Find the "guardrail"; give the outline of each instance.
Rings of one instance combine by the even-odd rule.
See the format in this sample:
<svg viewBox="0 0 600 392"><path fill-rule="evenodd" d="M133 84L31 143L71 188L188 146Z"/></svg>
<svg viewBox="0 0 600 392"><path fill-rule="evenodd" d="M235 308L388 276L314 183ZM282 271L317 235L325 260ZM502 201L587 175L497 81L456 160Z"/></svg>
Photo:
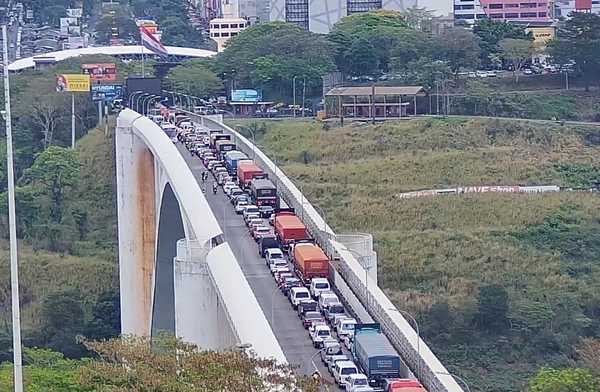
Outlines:
<svg viewBox="0 0 600 392"><path fill-rule="evenodd" d="M216 129L221 129L233 135L238 149L255 158L262 168L276 184L281 197L301 216L305 224L317 242L332 259L332 264L336 271L343 279L364 308L374 320L380 323L385 334L412 371L430 392L464 392L425 343L420 338L415 331L378 286L374 280L369 277L353 254L340 242L336 241L336 235L312 205L292 182L264 153L238 132L222 123L195 115L205 127Z"/></svg>

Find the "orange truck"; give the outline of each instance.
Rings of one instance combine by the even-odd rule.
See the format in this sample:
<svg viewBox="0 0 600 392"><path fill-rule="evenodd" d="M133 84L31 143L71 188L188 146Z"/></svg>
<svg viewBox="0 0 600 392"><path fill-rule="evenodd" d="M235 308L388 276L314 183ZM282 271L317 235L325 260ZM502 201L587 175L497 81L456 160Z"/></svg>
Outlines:
<svg viewBox="0 0 600 392"><path fill-rule="evenodd" d="M249 187L251 180L255 177L264 175L262 169L252 162L239 162L237 168L237 174L239 185L242 189Z"/></svg>
<svg viewBox="0 0 600 392"><path fill-rule="evenodd" d="M296 215L290 214L276 214L273 225L275 229L275 233L280 244L284 248L289 247L290 243L295 241L309 239L310 237L304 224Z"/></svg>
<svg viewBox="0 0 600 392"><path fill-rule="evenodd" d="M293 245L292 258L295 268L301 280L305 283L310 283L311 279L318 277L321 278L329 278L329 260L327 256L320 247L312 243L297 243Z"/></svg>

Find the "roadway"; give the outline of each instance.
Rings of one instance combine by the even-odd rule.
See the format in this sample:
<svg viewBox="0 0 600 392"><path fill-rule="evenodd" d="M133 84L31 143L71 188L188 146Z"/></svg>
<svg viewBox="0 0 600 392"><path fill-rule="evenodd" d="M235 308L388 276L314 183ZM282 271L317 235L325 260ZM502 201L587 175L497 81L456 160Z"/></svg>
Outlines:
<svg viewBox="0 0 600 392"><path fill-rule="evenodd" d="M251 237L241 216L236 214L229 200L220 187L215 196L212 191L212 183L214 179L209 172L205 195L213 213L219 221L226 240L229 244L287 359L290 364L298 367L300 372L308 375L313 373L316 368L328 380L332 380L317 354L318 350L313 347L307 331L303 327L296 313L292 308L287 298L282 295L267 267L263 258L259 256L257 245ZM207 170L198 158L191 156L183 144L177 142L176 146L202 189L201 173Z"/></svg>

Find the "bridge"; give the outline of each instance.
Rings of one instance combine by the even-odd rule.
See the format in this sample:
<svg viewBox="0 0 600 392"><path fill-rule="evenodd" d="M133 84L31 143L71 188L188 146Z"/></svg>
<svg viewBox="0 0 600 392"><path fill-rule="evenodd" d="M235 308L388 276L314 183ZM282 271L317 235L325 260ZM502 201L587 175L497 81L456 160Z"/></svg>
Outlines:
<svg viewBox="0 0 600 392"><path fill-rule="evenodd" d="M327 374L313 359L318 351L313 348L295 314L281 295L275 295L277 289L245 227L222 196L202 193L201 164L181 144L174 145L160 127L144 116L126 108L119 114L116 132L116 150L122 333L149 336L163 329L203 348L221 349L239 345L250 345L258 355L298 366L300 371L308 374L316 369ZM430 392L463 392L461 388L402 315L376 284L376 259L370 234L336 234L290 179L256 145L233 129L223 124L218 116L199 116L189 113L197 122L211 129L220 129L230 134L238 149L252 157L276 184L279 194L297 213L331 261L332 271L331 281L347 308L362 322L378 321L387 337L412 372Z"/></svg>

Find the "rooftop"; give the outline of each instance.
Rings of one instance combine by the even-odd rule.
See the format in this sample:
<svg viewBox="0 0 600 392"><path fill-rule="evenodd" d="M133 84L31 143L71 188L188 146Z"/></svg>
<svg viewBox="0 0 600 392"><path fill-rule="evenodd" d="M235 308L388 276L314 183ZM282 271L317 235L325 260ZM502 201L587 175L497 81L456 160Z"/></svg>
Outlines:
<svg viewBox="0 0 600 392"><path fill-rule="evenodd" d="M425 95L424 88L421 86L375 86L375 95L412 95L410 96L419 95ZM372 95L373 86L358 86L352 87L337 87L330 90L325 96L368 96Z"/></svg>

